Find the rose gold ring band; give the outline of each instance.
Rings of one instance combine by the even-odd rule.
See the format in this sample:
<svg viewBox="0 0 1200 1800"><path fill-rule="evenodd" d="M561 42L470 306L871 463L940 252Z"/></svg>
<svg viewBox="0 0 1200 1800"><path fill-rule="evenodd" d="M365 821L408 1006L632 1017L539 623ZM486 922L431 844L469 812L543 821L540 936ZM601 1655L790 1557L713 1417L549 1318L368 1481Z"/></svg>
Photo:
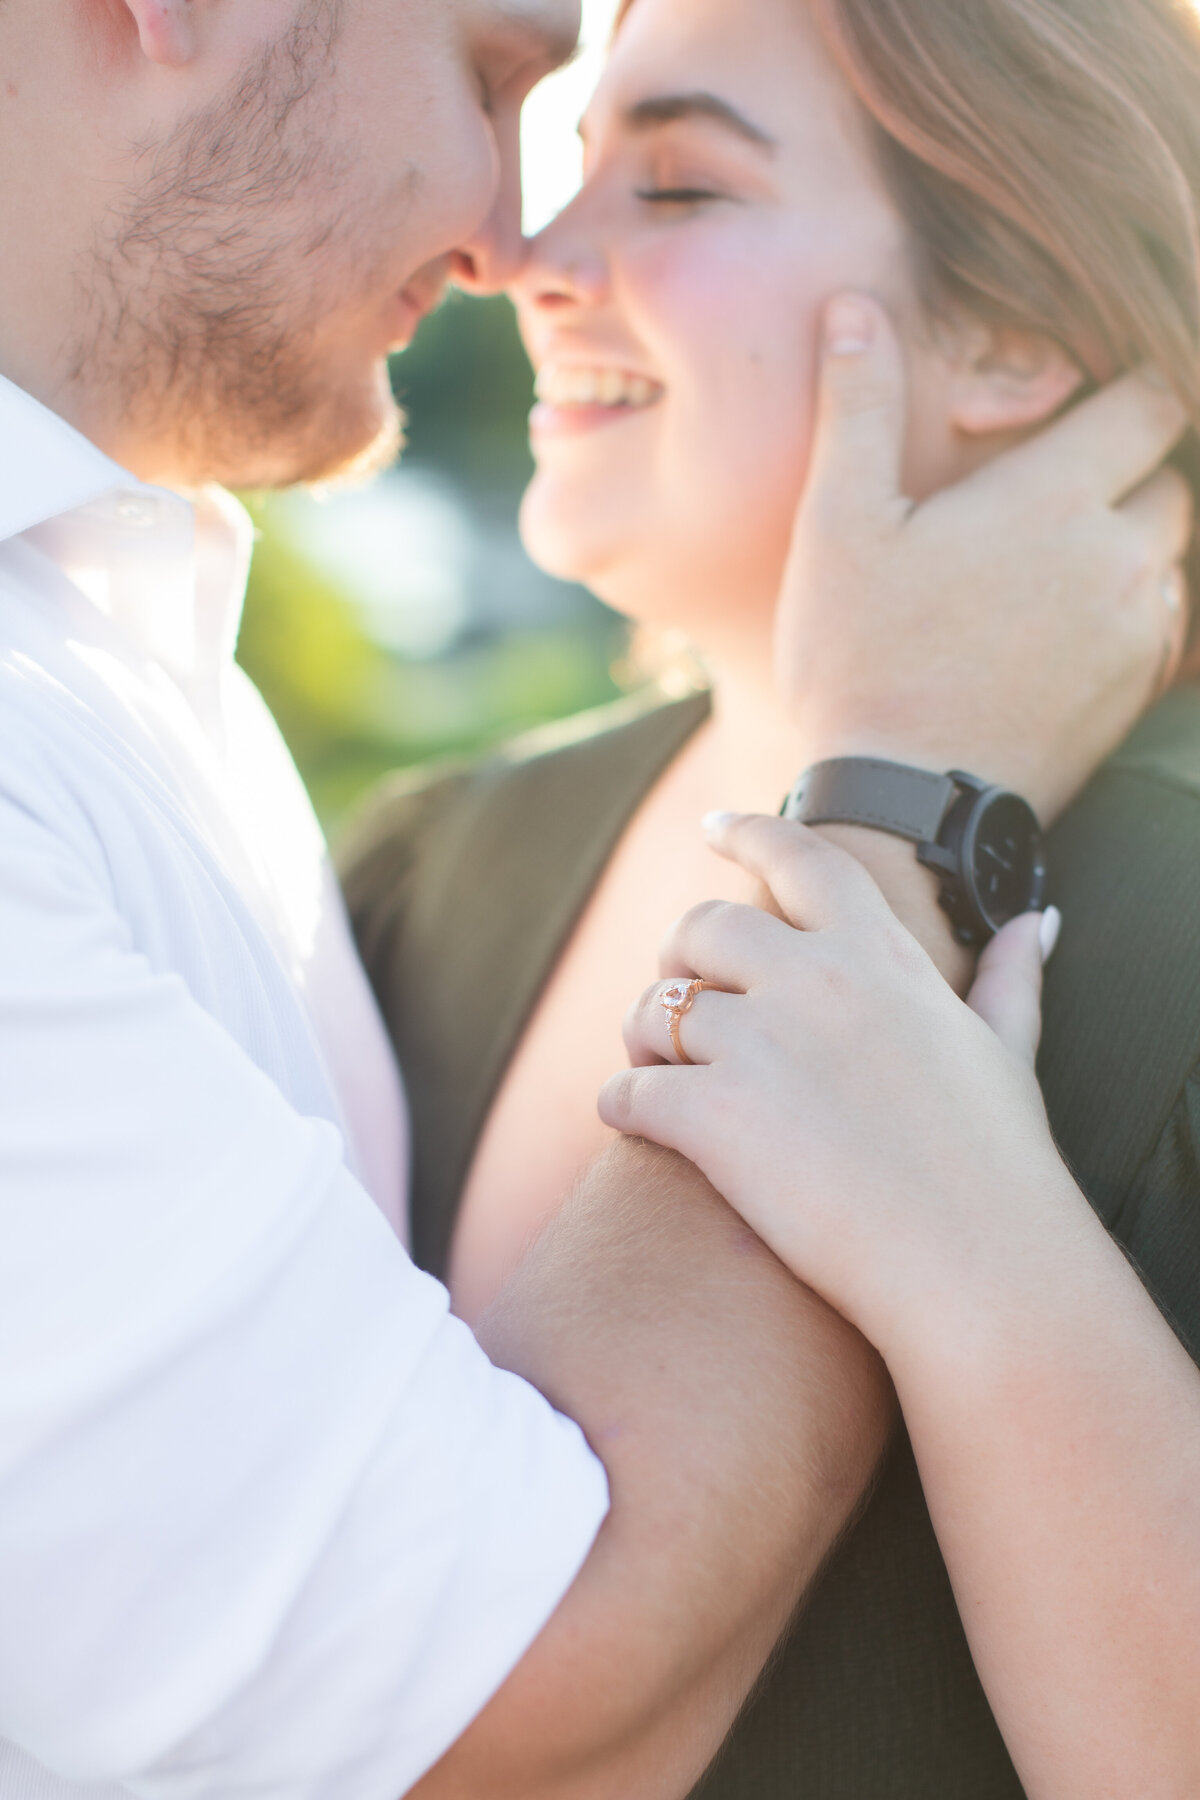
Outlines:
<svg viewBox="0 0 1200 1800"><path fill-rule="evenodd" d="M683 1047L680 1038L680 1025L683 1018L691 1009L700 993L712 988L714 984L699 979L688 982L680 981L671 984L660 994L660 1001L667 1018L669 1034L672 1046L681 1065L695 1066Z"/></svg>

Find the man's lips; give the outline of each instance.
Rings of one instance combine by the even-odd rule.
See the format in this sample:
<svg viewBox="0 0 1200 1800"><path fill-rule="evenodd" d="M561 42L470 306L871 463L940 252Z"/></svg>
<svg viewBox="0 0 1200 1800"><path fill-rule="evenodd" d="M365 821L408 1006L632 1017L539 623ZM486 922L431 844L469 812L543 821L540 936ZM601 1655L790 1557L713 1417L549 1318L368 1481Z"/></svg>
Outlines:
<svg viewBox="0 0 1200 1800"><path fill-rule="evenodd" d="M444 275L430 280L414 280L397 293L392 311L392 329L396 334L392 348L397 349L406 348L411 342L421 322L439 306L447 290L447 280Z"/></svg>

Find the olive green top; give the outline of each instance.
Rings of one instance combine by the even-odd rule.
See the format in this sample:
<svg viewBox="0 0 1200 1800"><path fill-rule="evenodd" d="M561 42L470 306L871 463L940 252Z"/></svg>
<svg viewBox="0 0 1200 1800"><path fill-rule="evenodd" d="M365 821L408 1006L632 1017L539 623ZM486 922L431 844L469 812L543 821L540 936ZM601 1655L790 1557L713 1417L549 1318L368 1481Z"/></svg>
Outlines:
<svg viewBox="0 0 1200 1800"><path fill-rule="evenodd" d="M346 846L346 888L359 943L401 1057L414 1113L413 1228L417 1260L441 1274L466 1176L488 1109L545 982L631 813L708 711L703 695L667 705L651 694L523 742L479 765L392 784L375 799ZM1200 1362L1200 691L1177 691L1146 722L1051 834L1052 897L1065 912L1064 938L1049 971L1041 1075L1058 1140L1100 1215L1124 1245L1194 1358ZM1021 1790L974 1672L906 1440L899 1439L864 1515L830 1563L784 1650L696 1795L712 1800L1018 1800Z"/></svg>

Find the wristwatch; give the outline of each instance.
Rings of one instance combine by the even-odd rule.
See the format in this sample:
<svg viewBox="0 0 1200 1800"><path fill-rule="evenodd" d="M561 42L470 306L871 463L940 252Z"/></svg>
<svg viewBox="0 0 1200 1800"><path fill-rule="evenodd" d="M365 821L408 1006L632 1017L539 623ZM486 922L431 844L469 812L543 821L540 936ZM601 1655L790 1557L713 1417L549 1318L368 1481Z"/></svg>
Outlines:
<svg viewBox="0 0 1200 1800"><path fill-rule="evenodd" d="M900 836L916 843L918 860L940 877L939 902L950 918L956 938L965 945L982 946L1012 917L1045 907L1046 862L1037 815L1023 798L959 770L944 775L872 758L839 758L817 764L802 774L783 806L783 816L811 825L836 822L856 824Z"/></svg>

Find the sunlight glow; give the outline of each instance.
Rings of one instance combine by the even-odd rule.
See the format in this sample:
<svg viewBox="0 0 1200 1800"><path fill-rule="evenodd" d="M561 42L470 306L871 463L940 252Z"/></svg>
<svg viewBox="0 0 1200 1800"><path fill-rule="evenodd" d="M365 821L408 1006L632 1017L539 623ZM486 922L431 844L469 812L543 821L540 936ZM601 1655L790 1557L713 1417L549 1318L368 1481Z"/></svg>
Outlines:
<svg viewBox="0 0 1200 1800"><path fill-rule="evenodd" d="M616 0L583 0L582 53L567 69L545 80L529 99L524 112L522 141L526 232L537 231L564 206L578 189L581 173L581 150L575 130L600 73L616 7Z"/></svg>

